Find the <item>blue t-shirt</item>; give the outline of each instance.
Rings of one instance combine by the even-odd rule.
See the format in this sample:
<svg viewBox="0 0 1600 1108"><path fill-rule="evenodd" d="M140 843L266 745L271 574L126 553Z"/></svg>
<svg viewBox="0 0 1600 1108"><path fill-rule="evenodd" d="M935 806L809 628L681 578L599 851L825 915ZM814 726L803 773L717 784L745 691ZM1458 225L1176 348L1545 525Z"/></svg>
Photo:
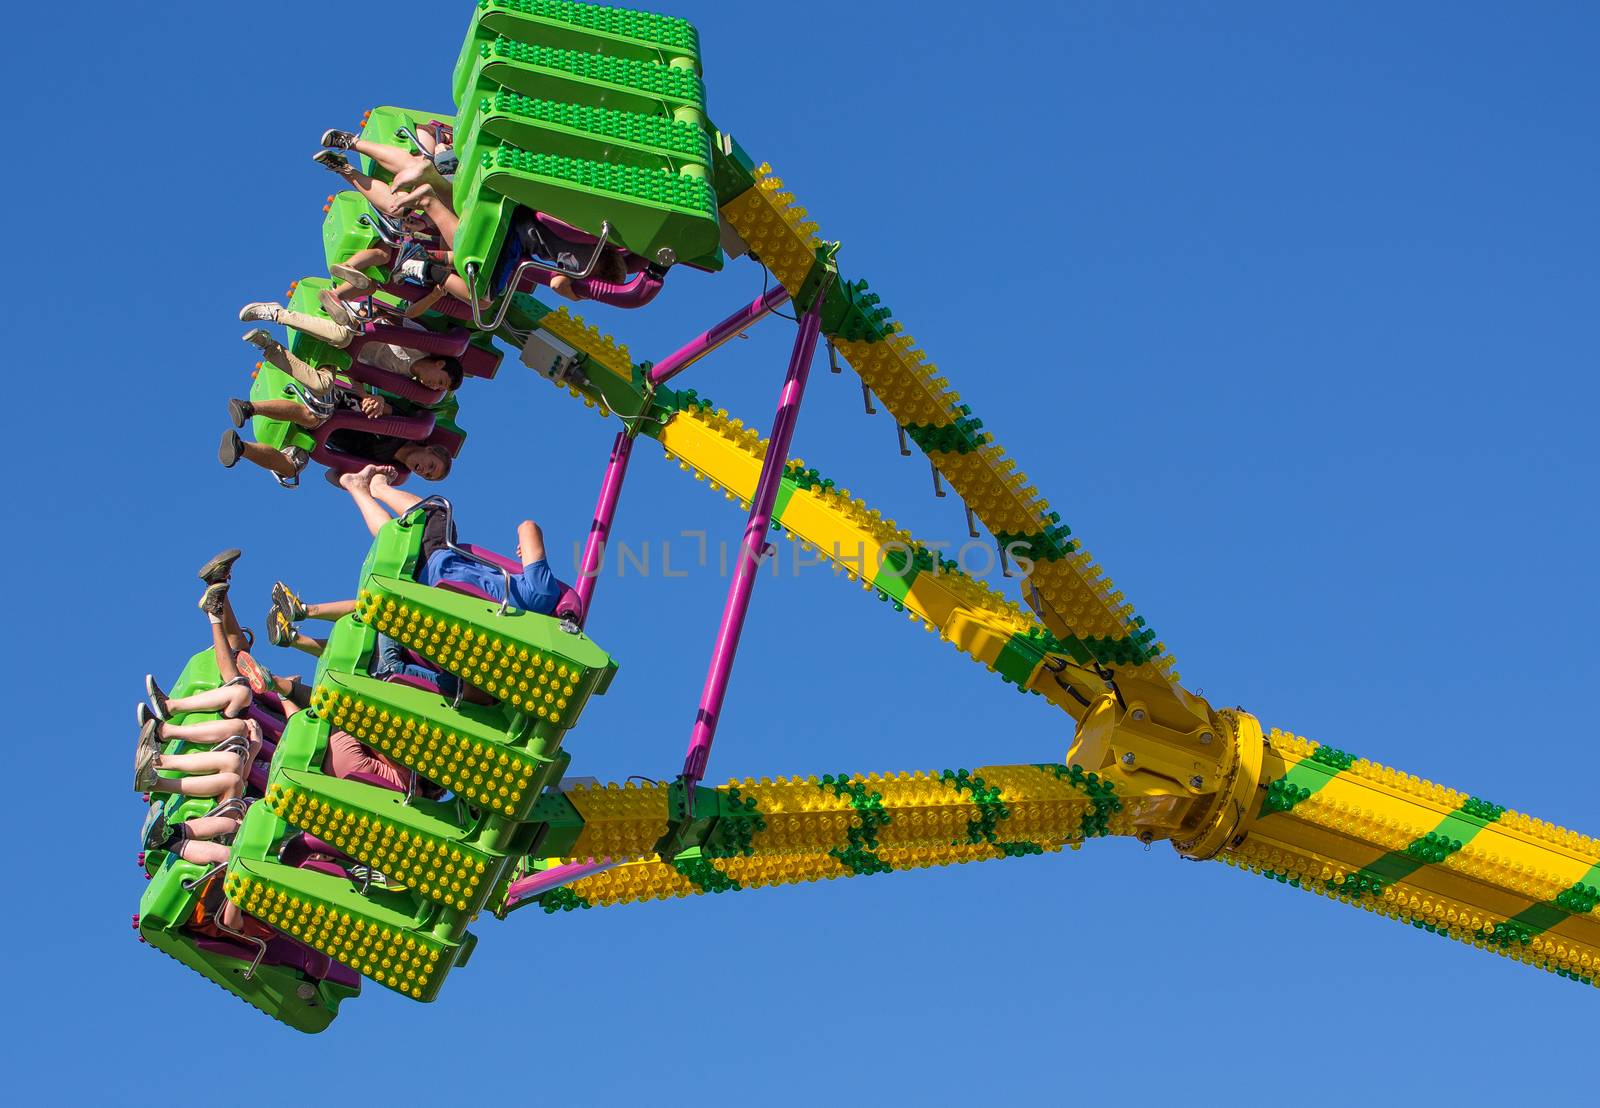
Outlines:
<svg viewBox="0 0 1600 1108"><path fill-rule="evenodd" d="M430 586L449 581L475 587L498 601L505 599L505 575L498 570L461 556L446 547L435 551L428 560L418 578L420 583ZM512 574L510 605L524 611L546 615L553 614L563 592L563 586L550 569L545 558L524 567L520 574Z"/></svg>

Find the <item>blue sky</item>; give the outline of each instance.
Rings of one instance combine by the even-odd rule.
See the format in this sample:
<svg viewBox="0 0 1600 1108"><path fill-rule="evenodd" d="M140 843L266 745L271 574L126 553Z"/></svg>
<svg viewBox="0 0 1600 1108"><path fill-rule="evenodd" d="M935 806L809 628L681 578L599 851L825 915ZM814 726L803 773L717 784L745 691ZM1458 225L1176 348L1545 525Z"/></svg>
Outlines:
<svg viewBox="0 0 1600 1108"><path fill-rule="evenodd" d="M317 597L349 596L367 542L349 505L319 481L294 494L214 461L227 397L248 387L237 307L320 271L319 208L334 179L309 161L318 134L381 102L449 110L448 79L469 6L394 0L375 17L291 0L266 8L82 5L14 14L4 50L17 182L6 303L21 441L12 447L15 565L8 615L14 798L6 1082L21 1099L97 1103L207 1072L236 1104L392 1096L414 1081L443 1098L520 1096L593 1104L733 1091L781 1105L849 1094L949 1104L991 1095L1087 1101L1140 1085L1289 1089L1300 1103L1344 1102L1356 1083L1377 1101L1524 1098L1560 1089L1592 1038L1597 996L1566 982L1221 867L1182 863L1167 847L1105 841L1069 855L483 925L477 955L430 1007L371 988L315 1043L276 1025L135 942L137 800L127 792L133 706L147 669L169 677L206 639L193 569L218 546L247 548L235 578L246 621L258 625L276 576ZM713 116L795 188L852 275L866 275L1165 640L1191 687L1294 731L1592 834L1599 744L1588 702L1596 681L1596 464L1597 19L1588 5L1073 4L1003 7L829 2L770 9L684 1L672 9L701 27ZM1060 758L1071 738L1062 718L886 612L824 569L759 586L710 776L926 769ZM620 677L571 738L575 774L668 776L680 762L726 582L698 572L603 579L589 631L621 661ZM535 515L559 551L586 525L612 429L513 364L460 396L469 443L447 487L470 539L509 551L516 520ZM931 498L925 463L898 457L888 416L864 416L853 378L818 372L801 419L795 452L927 539L961 539L959 504ZM743 516L642 445L623 499L618 538L691 553L685 529L736 540ZM760 271L738 262L716 277L683 273L648 311L588 314L653 359L760 290ZM774 320L684 378L756 426L768 425L790 335ZM404 59L364 56L405 32Z"/></svg>

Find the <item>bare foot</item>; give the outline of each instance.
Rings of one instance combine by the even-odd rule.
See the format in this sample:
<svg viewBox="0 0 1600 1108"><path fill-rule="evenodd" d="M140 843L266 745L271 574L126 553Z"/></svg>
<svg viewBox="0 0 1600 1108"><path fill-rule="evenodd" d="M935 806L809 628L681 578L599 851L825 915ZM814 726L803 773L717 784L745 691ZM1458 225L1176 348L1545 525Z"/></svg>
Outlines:
<svg viewBox="0 0 1600 1108"><path fill-rule="evenodd" d="M370 483L381 486L387 486L399 478L399 471L393 466L379 466L373 465L367 467L364 473L368 470L372 471Z"/></svg>
<svg viewBox="0 0 1600 1108"><path fill-rule="evenodd" d="M369 464L358 471L344 473L338 479L339 486L351 492L364 491L369 491L374 478L380 467Z"/></svg>

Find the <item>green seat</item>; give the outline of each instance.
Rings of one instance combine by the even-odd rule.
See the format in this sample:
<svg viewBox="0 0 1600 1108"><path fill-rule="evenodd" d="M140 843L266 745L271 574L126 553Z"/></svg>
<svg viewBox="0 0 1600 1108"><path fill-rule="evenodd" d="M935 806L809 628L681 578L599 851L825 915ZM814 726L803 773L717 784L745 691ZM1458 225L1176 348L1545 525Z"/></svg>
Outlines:
<svg viewBox="0 0 1600 1108"><path fill-rule="evenodd" d="M710 181L710 145L696 31L685 20L594 5L533 0L481 0L456 65L454 87L458 108L455 144L461 164L453 185L461 226L455 242L457 271L475 273L478 292L489 291L511 220L519 206L539 211L596 236L609 222L613 240L635 254L666 265L678 260L711 270L722 265L717 207Z"/></svg>

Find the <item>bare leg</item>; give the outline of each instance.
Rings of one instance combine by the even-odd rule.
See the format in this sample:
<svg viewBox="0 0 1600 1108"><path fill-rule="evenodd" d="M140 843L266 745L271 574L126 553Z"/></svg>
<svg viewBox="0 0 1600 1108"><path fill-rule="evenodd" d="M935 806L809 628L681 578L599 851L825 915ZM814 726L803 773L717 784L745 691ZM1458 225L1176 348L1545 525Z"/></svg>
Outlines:
<svg viewBox="0 0 1600 1108"><path fill-rule="evenodd" d="M380 503L374 498L372 490L373 475L380 467L369 465L358 472L345 474L339 478L339 484L350 494L371 534L375 536L392 518Z"/></svg>
<svg viewBox="0 0 1600 1108"><path fill-rule="evenodd" d="M332 622L342 617L353 613L356 605L356 600L351 600L305 605L306 618L315 620Z"/></svg>
<svg viewBox="0 0 1600 1108"><path fill-rule="evenodd" d="M176 739L192 744L213 745L231 737L247 734L246 722L242 719L224 719L185 724L163 723L158 726L157 737L162 741ZM248 694L248 689L243 686L231 686L230 690L242 689Z"/></svg>
<svg viewBox="0 0 1600 1108"><path fill-rule="evenodd" d="M161 778L152 789L152 793L178 793L182 795L196 797L234 797L242 794L243 779L239 772L228 770L209 773L199 776L188 776L177 778ZM165 762L177 758L228 757L236 764L240 761L232 755L196 755L165 755ZM158 768L177 768L170 765L163 765Z"/></svg>
<svg viewBox="0 0 1600 1108"><path fill-rule="evenodd" d="M380 211L387 211L393 200L393 191L390 186L363 173L352 164L347 163L343 165L334 164L329 167L340 177ZM382 167L383 162L369 151L382 148L378 145L358 141L356 148L359 152L367 154Z"/></svg>
<svg viewBox="0 0 1600 1108"><path fill-rule="evenodd" d="M186 840L178 846L176 852L183 860L207 867L226 864L230 858L231 848L223 844L207 841Z"/></svg>
<svg viewBox="0 0 1600 1108"><path fill-rule="evenodd" d="M217 712L227 714L241 713L250 703L251 695L247 685L226 685L183 697L168 698L166 703L169 714L193 712ZM232 668L231 654L228 665Z"/></svg>
<svg viewBox="0 0 1600 1108"><path fill-rule="evenodd" d="M297 632L288 646L293 649L299 650L314 657L320 657L325 647L325 640L320 640Z"/></svg>
<svg viewBox="0 0 1600 1108"><path fill-rule="evenodd" d="M413 164L395 174L391 186L397 208L408 206L412 202L406 197L414 190L426 186L448 212L453 196L450 184L428 159L417 158ZM447 237L453 238L453 229ZM433 213L429 210L430 219ZM453 220L454 213L450 212Z"/></svg>
<svg viewBox="0 0 1600 1108"><path fill-rule="evenodd" d="M391 486L387 472L380 467L370 476L369 485L370 495L397 516L402 516L420 503L422 498L414 494Z"/></svg>
<svg viewBox="0 0 1600 1108"><path fill-rule="evenodd" d="M248 649L249 645L233 610L228 597L225 593L223 600L223 630L232 653ZM230 668L232 665L232 655L230 654ZM219 673L221 667L219 662Z"/></svg>
<svg viewBox="0 0 1600 1108"><path fill-rule="evenodd" d="M254 413L268 418L291 423L303 429L313 430L320 426L323 421L309 411L304 405L294 400L273 398L250 402Z"/></svg>
<svg viewBox="0 0 1600 1108"><path fill-rule="evenodd" d="M240 820L232 817L207 815L194 818L184 822L183 826L187 828L190 838L201 840L211 840L222 835L236 832L240 825Z"/></svg>
<svg viewBox="0 0 1600 1108"><path fill-rule="evenodd" d="M244 442L242 456L253 463L281 477L288 478L296 476L298 471L293 463L280 451L259 443Z"/></svg>
<svg viewBox="0 0 1600 1108"><path fill-rule="evenodd" d="M234 658L235 649L229 639L225 621L211 624L214 657L216 661L220 678L225 685L237 678L239 674ZM231 686L236 689L244 686ZM244 692L249 692L247 687Z"/></svg>
<svg viewBox="0 0 1600 1108"><path fill-rule="evenodd" d="M394 174L410 166L413 162L426 160L399 146L372 142L359 138L351 148L356 152L369 158L388 173Z"/></svg>

